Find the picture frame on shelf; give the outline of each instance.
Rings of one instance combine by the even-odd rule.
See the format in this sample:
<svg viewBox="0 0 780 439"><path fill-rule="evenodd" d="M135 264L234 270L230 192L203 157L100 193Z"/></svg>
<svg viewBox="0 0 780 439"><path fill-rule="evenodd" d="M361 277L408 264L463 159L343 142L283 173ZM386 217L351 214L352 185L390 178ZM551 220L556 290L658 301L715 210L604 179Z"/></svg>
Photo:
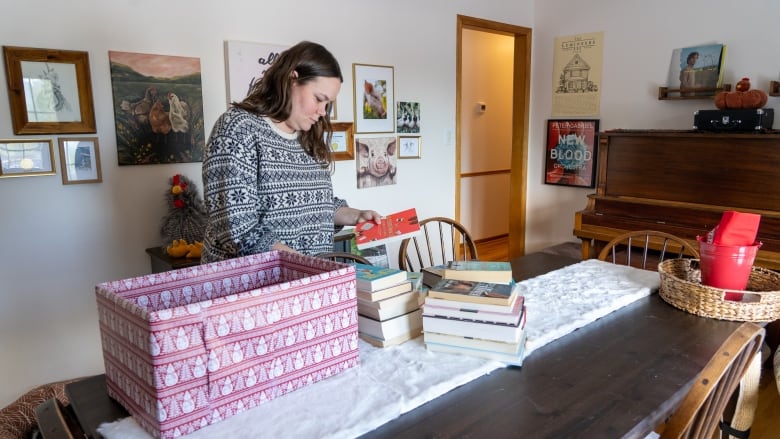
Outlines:
<svg viewBox="0 0 780 439"><path fill-rule="evenodd" d="M341 161L354 159L354 125L350 122L332 122L333 132L330 145L334 161Z"/></svg>
<svg viewBox="0 0 780 439"><path fill-rule="evenodd" d="M417 159L421 158L421 136L398 136L398 141L399 147L398 152L398 159Z"/></svg>
<svg viewBox="0 0 780 439"><path fill-rule="evenodd" d="M29 48L25 47L3 46L13 130L14 134L55 134L96 133L96 127L88 53L83 51Z"/></svg>
<svg viewBox="0 0 780 439"><path fill-rule="evenodd" d="M545 146L545 184L591 188L595 187L597 148L597 139L599 120L591 119L549 119L547 123L547 142Z"/></svg>
<svg viewBox="0 0 780 439"><path fill-rule="evenodd" d="M353 85L355 133L393 133L395 128L394 77L394 68L390 66L363 64L353 63Z"/></svg>
<svg viewBox="0 0 780 439"><path fill-rule="evenodd" d="M102 176L99 151L98 137L62 138L58 139L62 179L64 185L73 184L96 183L102 182Z"/></svg>
<svg viewBox="0 0 780 439"><path fill-rule="evenodd" d="M53 143L51 139L9 139L7 140L0 140L0 178L14 177L33 176L52 175L56 174L55 166L53 160Z"/></svg>

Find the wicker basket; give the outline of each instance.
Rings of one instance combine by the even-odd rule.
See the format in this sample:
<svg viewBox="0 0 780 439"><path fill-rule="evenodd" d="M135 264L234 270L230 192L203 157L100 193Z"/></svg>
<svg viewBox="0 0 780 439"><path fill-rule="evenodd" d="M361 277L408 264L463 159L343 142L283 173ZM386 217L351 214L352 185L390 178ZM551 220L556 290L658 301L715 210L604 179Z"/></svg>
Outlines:
<svg viewBox="0 0 780 439"><path fill-rule="evenodd" d="M667 259L658 265L661 281L659 294L664 301L680 309L696 315L725 320L760 322L774 321L780 318L780 273L759 267L752 267L750 278L742 301L732 301L723 299L725 294L733 291L725 290L702 285L698 259L678 259Z"/></svg>

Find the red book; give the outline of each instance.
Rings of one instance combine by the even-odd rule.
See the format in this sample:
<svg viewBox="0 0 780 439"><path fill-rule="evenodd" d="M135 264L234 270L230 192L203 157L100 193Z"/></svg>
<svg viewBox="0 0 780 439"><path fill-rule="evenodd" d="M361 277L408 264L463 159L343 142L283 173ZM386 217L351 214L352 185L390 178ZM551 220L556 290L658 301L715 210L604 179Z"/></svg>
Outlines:
<svg viewBox="0 0 780 439"><path fill-rule="evenodd" d="M387 215L378 224L370 221L360 223L355 226L355 241L358 249L362 249L375 246L386 243L390 241L399 240L409 237L420 231L416 209L413 208Z"/></svg>

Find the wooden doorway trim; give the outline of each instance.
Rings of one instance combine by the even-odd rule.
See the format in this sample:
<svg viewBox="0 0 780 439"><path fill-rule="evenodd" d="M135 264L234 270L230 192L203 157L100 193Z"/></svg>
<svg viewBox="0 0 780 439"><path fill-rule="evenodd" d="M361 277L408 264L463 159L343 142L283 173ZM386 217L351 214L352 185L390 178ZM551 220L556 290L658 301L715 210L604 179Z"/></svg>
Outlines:
<svg viewBox="0 0 780 439"><path fill-rule="evenodd" d="M457 15L456 91L456 131L455 214L456 220L460 221L460 213L461 183L460 179L461 155L461 129L460 124L462 108L461 100L462 78L462 30L468 29L514 36L513 89L512 141L510 184L509 227L509 259L524 255L525 246L528 143L529 112L530 106L530 85L532 30L528 28L461 15Z"/></svg>

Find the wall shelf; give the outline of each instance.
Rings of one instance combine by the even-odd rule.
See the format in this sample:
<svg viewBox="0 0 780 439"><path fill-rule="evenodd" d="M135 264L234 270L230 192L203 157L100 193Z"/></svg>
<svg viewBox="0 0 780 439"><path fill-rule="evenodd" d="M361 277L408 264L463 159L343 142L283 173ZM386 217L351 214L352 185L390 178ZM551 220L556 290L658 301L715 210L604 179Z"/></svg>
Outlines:
<svg viewBox="0 0 780 439"><path fill-rule="evenodd" d="M714 95L721 91L731 91L731 84L723 84L723 87L709 88L699 88L683 89L677 88L659 87L658 100L679 100L702 99L710 99L714 98ZM692 93L695 95L687 96L670 96L670 93ZM705 93L709 93L705 95L697 95L697 93Z"/></svg>
<svg viewBox="0 0 780 439"><path fill-rule="evenodd" d="M770 81L769 91L768 95L771 96L780 96L780 81Z"/></svg>

